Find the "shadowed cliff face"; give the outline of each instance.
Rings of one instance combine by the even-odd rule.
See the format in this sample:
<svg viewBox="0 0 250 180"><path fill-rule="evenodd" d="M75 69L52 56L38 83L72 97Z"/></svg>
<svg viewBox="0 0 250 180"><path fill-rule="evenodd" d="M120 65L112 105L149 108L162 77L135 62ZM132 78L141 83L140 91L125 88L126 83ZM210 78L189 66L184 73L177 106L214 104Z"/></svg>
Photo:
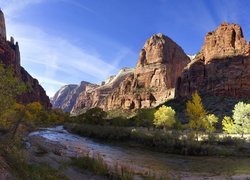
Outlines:
<svg viewBox="0 0 250 180"><path fill-rule="evenodd" d="M205 40L204 44L200 53L195 58L184 70L177 82L176 93L177 97L183 97L190 96L193 92L197 90L203 94L209 93L215 95L221 95L239 97L250 97L250 55L249 57L250 48L249 44L245 40L240 26L235 24L231 24L223 23L214 31L207 34Z"/></svg>
<svg viewBox="0 0 250 180"><path fill-rule="evenodd" d="M25 83L29 86L29 90L25 93L20 96L18 100L19 102L24 103L39 102L46 108L51 108L51 106L49 98L44 90L39 84L39 82L30 75L20 64L20 55L18 42L14 43L14 39L12 36L10 41L6 40L6 33L5 29L4 16L1 10L0 11L0 63L4 64L7 67L13 67L15 75L18 77Z"/></svg>

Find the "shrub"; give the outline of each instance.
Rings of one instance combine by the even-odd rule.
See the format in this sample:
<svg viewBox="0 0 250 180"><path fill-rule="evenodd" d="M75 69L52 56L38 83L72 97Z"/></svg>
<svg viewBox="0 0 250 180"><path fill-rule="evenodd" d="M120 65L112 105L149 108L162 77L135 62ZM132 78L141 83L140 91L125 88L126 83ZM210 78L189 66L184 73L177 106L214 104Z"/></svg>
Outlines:
<svg viewBox="0 0 250 180"><path fill-rule="evenodd" d="M154 114L157 111L154 109L139 109L137 112L136 117L135 115L136 126L141 127L146 127L148 128L153 126Z"/></svg>

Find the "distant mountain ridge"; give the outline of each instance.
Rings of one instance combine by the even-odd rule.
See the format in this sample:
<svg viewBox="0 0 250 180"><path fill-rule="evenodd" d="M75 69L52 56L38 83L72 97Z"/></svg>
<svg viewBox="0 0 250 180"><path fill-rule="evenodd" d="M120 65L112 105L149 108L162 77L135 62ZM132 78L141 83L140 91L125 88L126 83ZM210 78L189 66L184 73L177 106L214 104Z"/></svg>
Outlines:
<svg viewBox="0 0 250 180"><path fill-rule="evenodd" d="M87 82L85 82L84 81L79 84L81 85L72 84L63 86L51 99L51 103L54 109L55 108L59 108L66 112L70 112L72 109L74 105L79 94L84 90L85 90L86 85L91 84Z"/></svg>

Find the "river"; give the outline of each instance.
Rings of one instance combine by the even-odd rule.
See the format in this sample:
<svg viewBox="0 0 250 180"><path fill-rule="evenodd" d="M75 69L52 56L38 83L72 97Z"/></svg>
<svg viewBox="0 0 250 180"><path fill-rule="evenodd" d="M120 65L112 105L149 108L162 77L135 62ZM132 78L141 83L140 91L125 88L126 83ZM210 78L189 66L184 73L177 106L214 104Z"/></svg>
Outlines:
<svg viewBox="0 0 250 180"><path fill-rule="evenodd" d="M59 126L54 128L45 128L35 132L30 133L27 139L27 146L37 146L41 147L60 156L73 157L88 156L96 158L97 157L102 158L105 163L112 169L125 168L132 171L137 174L150 175L150 176L174 179L201 179L205 178L212 179L225 179L229 178L238 179L243 179L250 178L250 158L224 157L199 157L175 155L150 151L131 147L125 147L97 142L87 138L72 134L63 129L63 126Z"/></svg>

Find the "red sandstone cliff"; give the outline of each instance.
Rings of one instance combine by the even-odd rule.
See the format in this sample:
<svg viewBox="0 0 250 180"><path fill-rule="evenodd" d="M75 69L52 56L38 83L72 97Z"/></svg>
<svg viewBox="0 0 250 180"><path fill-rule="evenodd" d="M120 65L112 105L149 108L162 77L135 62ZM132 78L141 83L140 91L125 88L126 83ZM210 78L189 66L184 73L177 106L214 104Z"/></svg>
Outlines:
<svg viewBox="0 0 250 180"><path fill-rule="evenodd" d="M239 97L245 97L250 98L250 53L250 48L249 43L245 39L241 28L238 24L234 24L222 23L216 30L212 32L207 33L204 44L200 52L191 63L190 62L184 71L179 78L176 87L176 97L183 97L190 96L194 91L198 90L200 93L205 94L221 95Z"/></svg>
<svg viewBox="0 0 250 180"><path fill-rule="evenodd" d="M123 76L117 75L119 81L114 81L113 85L108 84L98 87L90 91L81 93L78 98L72 112L74 114L85 111L90 108L95 107L100 107L106 110L121 109L119 108L132 110L142 108L148 108L164 102L168 99L174 97L174 90L177 78L181 73L183 69L190 61L189 57L184 52L174 41L162 34L157 34L148 39L140 53L135 70L130 72Z"/></svg>
<svg viewBox="0 0 250 180"><path fill-rule="evenodd" d="M134 74L133 74L128 77L120 84L119 88L115 89L106 99L106 101L103 107L105 110L118 109L118 108L129 109L148 108L162 103L169 99L174 97L174 90L177 78L181 73L183 69L190 61L190 60L181 47L176 44L173 40L162 34L156 34L149 38L146 42L140 53L137 64Z"/></svg>

